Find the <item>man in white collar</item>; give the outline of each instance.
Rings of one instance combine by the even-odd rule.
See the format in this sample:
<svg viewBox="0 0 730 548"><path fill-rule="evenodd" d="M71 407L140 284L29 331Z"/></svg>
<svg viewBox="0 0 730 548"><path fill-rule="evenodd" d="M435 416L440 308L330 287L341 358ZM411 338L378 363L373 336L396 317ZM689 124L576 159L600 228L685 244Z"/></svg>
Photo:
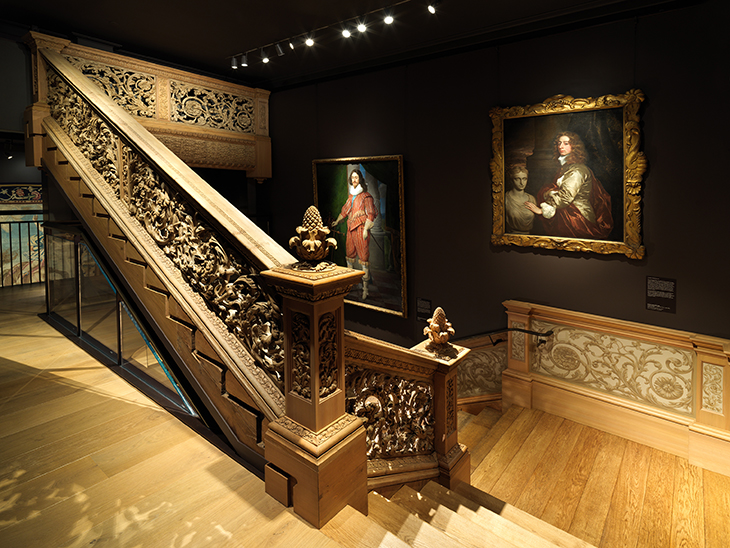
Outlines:
<svg viewBox="0 0 730 548"><path fill-rule="evenodd" d="M356 258L364 271L362 299L368 298L368 283L370 279L369 262L370 253L369 248L370 230L374 224L377 214L373 197L367 191L366 183L359 169L353 169L348 176L349 186L349 196L340 213L332 225L334 227L347 218L346 246L346 259L348 268L354 268Z"/></svg>

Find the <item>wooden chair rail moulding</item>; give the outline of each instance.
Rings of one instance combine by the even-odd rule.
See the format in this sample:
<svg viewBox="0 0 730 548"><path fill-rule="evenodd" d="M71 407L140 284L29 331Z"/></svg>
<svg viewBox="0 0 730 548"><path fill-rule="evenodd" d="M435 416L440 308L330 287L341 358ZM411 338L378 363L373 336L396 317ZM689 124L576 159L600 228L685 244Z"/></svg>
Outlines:
<svg viewBox="0 0 730 548"><path fill-rule="evenodd" d="M513 404L537 408L687 458L693 463L723 474L730 474L730 340L516 301L505 301L509 325L540 331L554 329L554 334L541 346L534 339L511 331L508 346L508 367L503 373L503 408Z"/></svg>

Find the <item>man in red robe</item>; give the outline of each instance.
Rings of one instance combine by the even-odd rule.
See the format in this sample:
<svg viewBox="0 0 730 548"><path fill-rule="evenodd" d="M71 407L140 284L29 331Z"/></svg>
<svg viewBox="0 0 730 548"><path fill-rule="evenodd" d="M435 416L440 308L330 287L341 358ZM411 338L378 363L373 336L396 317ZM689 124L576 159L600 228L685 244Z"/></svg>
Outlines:
<svg viewBox="0 0 730 548"><path fill-rule="evenodd" d="M356 258L364 271L362 299L367 297L368 291L367 286L370 279L369 264L370 251L369 251L370 231L377 215L374 199L367 191L365 180L359 170L355 169L349 175L349 196L338 217L333 223L333 228L347 217L346 248L346 259L348 268L354 268Z"/></svg>

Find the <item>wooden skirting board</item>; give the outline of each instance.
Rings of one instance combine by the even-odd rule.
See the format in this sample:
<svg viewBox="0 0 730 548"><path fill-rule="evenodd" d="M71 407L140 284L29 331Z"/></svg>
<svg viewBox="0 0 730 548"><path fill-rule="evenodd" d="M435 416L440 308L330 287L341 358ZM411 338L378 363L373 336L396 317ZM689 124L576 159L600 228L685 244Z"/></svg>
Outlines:
<svg viewBox="0 0 730 548"><path fill-rule="evenodd" d="M507 369L503 374L503 410L514 404L540 410L688 459L690 464L725 475L730 475L730 432L697 423L693 418L670 413L608 395L581 388L566 382L535 374L515 374Z"/></svg>

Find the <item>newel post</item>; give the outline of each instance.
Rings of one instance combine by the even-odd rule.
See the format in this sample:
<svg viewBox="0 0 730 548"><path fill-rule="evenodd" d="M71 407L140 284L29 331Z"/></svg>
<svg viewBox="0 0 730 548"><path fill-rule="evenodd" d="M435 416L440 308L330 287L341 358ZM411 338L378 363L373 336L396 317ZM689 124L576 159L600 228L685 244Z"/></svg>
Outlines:
<svg viewBox="0 0 730 548"><path fill-rule="evenodd" d="M470 350L448 342L454 331L442 308L438 306L423 333L429 338L411 349L427 355L436 366L433 376L435 424L434 433L434 447L439 466L439 484L451 489L461 482L470 483L470 453L466 447L458 442L457 377L458 367Z"/></svg>
<svg viewBox="0 0 730 548"><path fill-rule="evenodd" d="M502 374L502 406L504 411L513 404L528 409L532 408L532 378L530 374L529 336L521 331L510 331L508 339L508 362L507 367ZM525 303L514 301L506 301L502 304L506 307L508 319L508 328L530 330L530 319L531 307Z"/></svg>
<svg viewBox="0 0 730 548"><path fill-rule="evenodd" d="M360 279L363 273L324 262L303 262L266 271L261 274L283 297L283 309L285 348L285 383L286 415L271 423L264 437L266 465L265 476L267 493L286 505L293 505L294 511L316 527L321 527L348 504L367 515L367 477L366 432L361 420L345 412L344 348L344 297ZM316 209L310 207L297 236L290 241L306 250L297 249L301 257L311 261L321 261L330 245L325 237L329 231L321 225L321 219ZM318 251L321 257L307 255L307 251ZM324 236L320 242L314 236L318 230Z"/></svg>

